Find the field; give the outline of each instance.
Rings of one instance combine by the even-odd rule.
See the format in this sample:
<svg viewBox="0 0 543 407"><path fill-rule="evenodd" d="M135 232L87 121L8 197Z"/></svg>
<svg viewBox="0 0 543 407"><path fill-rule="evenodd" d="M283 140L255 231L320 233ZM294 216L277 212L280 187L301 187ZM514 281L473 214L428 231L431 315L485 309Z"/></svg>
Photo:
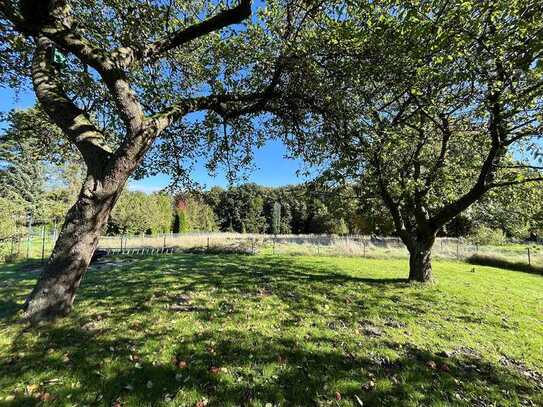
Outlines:
<svg viewBox="0 0 543 407"><path fill-rule="evenodd" d="M82 405L263 406L495 406L543 405L543 276L442 260L434 262L435 281L428 286L405 283L406 259L381 259L275 255L266 253L255 255L178 254L143 258L118 257L93 267L82 284L72 315L49 326L30 328L17 322L19 308L35 280L37 263L17 263L0 266L0 404L7 405Z"/></svg>

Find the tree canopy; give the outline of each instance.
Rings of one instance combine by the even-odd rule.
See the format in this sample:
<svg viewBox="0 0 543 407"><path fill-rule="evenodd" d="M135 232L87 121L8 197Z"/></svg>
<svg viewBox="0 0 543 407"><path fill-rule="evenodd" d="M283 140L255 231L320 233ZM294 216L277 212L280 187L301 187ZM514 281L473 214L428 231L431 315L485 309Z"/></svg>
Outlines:
<svg viewBox="0 0 543 407"><path fill-rule="evenodd" d="M283 99L285 104L274 123L294 153L323 170L321 180L332 182L359 181L369 195L379 196L391 214L396 230L413 255L425 253L422 259L428 275L413 278L427 280L430 272L429 255L436 233L461 212L495 188L543 180L540 167L533 165L529 158L542 134L543 80L541 3L537 1L426 1L420 2L372 1L368 2L345 2L341 12L330 14L319 29L320 35L307 38L305 47L307 57L291 75L291 81L298 83Z"/></svg>

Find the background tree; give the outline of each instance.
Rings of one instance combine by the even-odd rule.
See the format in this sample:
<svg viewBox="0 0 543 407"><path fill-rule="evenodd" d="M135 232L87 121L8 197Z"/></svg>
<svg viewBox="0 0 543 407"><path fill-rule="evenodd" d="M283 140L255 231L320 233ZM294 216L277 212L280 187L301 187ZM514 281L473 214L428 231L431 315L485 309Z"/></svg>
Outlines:
<svg viewBox="0 0 543 407"><path fill-rule="evenodd" d="M322 182L353 181L365 186L371 197L378 196L389 211L396 231L410 251L409 280L425 282L431 278L431 251L436 235L444 226L491 190L543 179L536 166L521 158L542 134L541 120L543 83L541 1L468 1L456 2L433 0L420 2L386 1L350 2L328 14L328 20L315 27L315 35L306 37L304 49L307 57L292 74L290 81L295 84L283 96L284 105L274 123L291 147L294 154L323 170ZM533 173L527 178L523 169L532 167Z"/></svg>
<svg viewBox="0 0 543 407"><path fill-rule="evenodd" d="M500 229L509 238L525 239L538 229L538 220L537 215L541 212L543 205L543 187L538 183L527 183L520 186L511 186L498 190L491 191L471 208L467 212L469 216L471 223L474 227L482 225L495 229ZM525 177L531 176L528 172Z"/></svg>
<svg viewBox="0 0 543 407"><path fill-rule="evenodd" d="M163 233L171 230L173 215L173 201L171 197L160 193L156 193L148 195L143 192L137 191L123 191L112 213L110 221L112 229L123 234L156 233Z"/></svg>
<svg viewBox="0 0 543 407"><path fill-rule="evenodd" d="M151 230L153 234L169 232L172 228L173 214L173 202L172 197L164 193L155 193L150 196L151 200L155 209L152 214L152 222Z"/></svg>
<svg viewBox="0 0 543 407"><path fill-rule="evenodd" d="M185 195L176 197L176 215L178 228L177 232L213 232L218 231L217 221L212 207L205 202L201 196L194 195Z"/></svg>
<svg viewBox="0 0 543 407"><path fill-rule="evenodd" d="M281 233L281 204L278 202L274 202L273 206L272 219L272 232L275 236L276 235Z"/></svg>
<svg viewBox="0 0 543 407"><path fill-rule="evenodd" d="M19 230L19 225L18 220L22 218L24 219L26 215L24 206L20 202L0 197L0 240L10 238L18 234Z"/></svg>
<svg viewBox="0 0 543 407"><path fill-rule="evenodd" d="M23 110L10 111L6 118L7 126L0 135L0 195L7 199L19 202L22 206L26 217L32 218L34 223L51 224L59 224L64 217L68 209L74 202L81 184L81 166L76 157L72 148L59 138L61 131L50 122L40 107Z"/></svg>

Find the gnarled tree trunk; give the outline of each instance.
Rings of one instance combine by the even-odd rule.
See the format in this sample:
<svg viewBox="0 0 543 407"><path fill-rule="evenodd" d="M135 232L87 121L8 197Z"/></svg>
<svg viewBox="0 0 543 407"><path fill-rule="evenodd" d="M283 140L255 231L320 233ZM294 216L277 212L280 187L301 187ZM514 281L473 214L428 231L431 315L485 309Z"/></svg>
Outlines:
<svg viewBox="0 0 543 407"><path fill-rule="evenodd" d="M68 314L72 307L76 291L87 269L98 242L101 233L108 220L109 216L117 198L124 184L124 180L106 188L101 180L89 175L85 181L75 204L68 212L60 234L56 243L52 254L35 287L25 302L24 311L26 316L30 321L35 322L46 319L51 319Z"/></svg>
<svg viewBox="0 0 543 407"><path fill-rule="evenodd" d="M77 289L88 267L103 228L128 177L140 163L153 142L165 128L190 113L212 110L219 114L239 115L263 110L265 102L273 96L272 90L280 80L280 68L276 70L272 82L261 92L249 94L211 94L207 96L196 95L176 101L163 110L147 115L135 91L130 84L133 71L141 69L143 63L155 63L169 51L182 46L193 40L247 19L251 14L251 0L240 0L238 4L196 24L166 33L159 39L131 47L122 47L111 50L103 48L88 38L76 25L69 2L60 0L48 0L46 5L32 8L36 2L24 1L21 15L16 11L15 2L0 1L0 14L11 21L16 31L35 41L36 46L32 63L32 81L36 95L41 105L69 142L78 149L89 171L76 203L69 211L53 252L36 286L26 301L24 309L27 317L33 321L48 319L67 314L71 309ZM108 134L94 123L89 112L79 107L71 96L66 93L61 68L55 68L51 56L58 49L74 55L82 65L93 68L107 91L126 132L114 152L110 147ZM79 88L74 93L85 95ZM87 87L85 91L93 91L94 87Z"/></svg>
<svg viewBox="0 0 543 407"><path fill-rule="evenodd" d="M409 281L426 282L430 281L432 277L431 251L435 238L424 239L420 238L415 239L414 243L408 247L410 257L409 258Z"/></svg>

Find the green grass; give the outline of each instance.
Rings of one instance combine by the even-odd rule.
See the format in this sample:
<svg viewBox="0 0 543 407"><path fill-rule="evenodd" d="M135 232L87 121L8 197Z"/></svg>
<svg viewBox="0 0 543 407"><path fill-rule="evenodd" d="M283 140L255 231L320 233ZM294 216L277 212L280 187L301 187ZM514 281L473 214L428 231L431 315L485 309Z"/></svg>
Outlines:
<svg viewBox="0 0 543 407"><path fill-rule="evenodd" d="M190 254L141 259L89 271L82 285L72 315L47 327L29 328L17 322L17 312L36 278L25 263L0 266L0 405L33 405L48 397L47 405L112 405L118 400L124 406L146 405L209 406L251 405L256 406L359 406L404 406L543 405L543 276L517 272L453 262L434 262L436 281L428 286L405 283L406 261L331 257L214 255Z"/></svg>

